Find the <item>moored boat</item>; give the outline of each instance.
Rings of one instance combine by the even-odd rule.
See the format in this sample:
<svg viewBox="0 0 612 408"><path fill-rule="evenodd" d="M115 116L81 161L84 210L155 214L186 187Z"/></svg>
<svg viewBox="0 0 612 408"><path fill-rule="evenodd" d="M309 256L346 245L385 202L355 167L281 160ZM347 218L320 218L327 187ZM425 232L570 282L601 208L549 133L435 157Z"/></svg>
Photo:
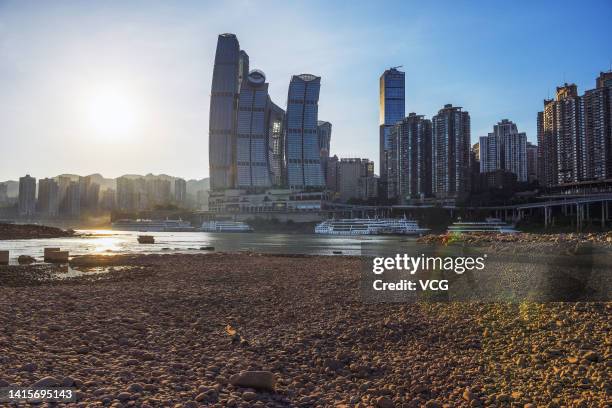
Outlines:
<svg viewBox="0 0 612 408"><path fill-rule="evenodd" d="M361 235L382 235L386 234L409 235L419 235L425 233L429 229L420 228L417 221L404 218L376 218L372 219L368 218L354 218L352 219L331 219L323 221L315 226L315 233L327 235L342 235L346 236Z"/></svg>
<svg viewBox="0 0 612 408"><path fill-rule="evenodd" d="M454 223L448 227L448 232L463 233L515 233L520 232L513 227L514 226L508 224L497 218L488 218L483 222L464 222L460 220Z"/></svg>
<svg viewBox="0 0 612 408"><path fill-rule="evenodd" d="M206 221L202 223L200 231L207 232L254 232L253 228L247 224L243 222L237 221Z"/></svg>

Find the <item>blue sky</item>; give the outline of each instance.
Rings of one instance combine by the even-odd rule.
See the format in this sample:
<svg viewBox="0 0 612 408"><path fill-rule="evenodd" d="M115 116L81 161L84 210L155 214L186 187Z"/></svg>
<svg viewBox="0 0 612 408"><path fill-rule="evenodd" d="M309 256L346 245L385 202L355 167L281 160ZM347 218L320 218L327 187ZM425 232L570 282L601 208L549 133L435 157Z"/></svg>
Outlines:
<svg viewBox="0 0 612 408"><path fill-rule="evenodd" d="M86 1L0 1L0 180L13 179L27 172L38 178L66 172L84 174L99 172L111 178L126 173L165 173L188 178L208 177L208 120L209 94L217 33L234 32L251 58L251 67L265 71L274 102L286 107L287 87L292 74L311 73L322 76L319 117L333 123L332 153L342 157L366 157L378 160L378 77L388 67L402 64L406 74L406 110L431 117L447 102L471 112L473 143L503 117L513 120L535 142L536 116L544 98L554 95L555 87L566 81L577 83L580 92L593 87L596 75L612 65L612 1L481 1L396 2L316 1L300 2L246 1L226 2ZM107 125L113 121L130 124L122 131Z"/></svg>

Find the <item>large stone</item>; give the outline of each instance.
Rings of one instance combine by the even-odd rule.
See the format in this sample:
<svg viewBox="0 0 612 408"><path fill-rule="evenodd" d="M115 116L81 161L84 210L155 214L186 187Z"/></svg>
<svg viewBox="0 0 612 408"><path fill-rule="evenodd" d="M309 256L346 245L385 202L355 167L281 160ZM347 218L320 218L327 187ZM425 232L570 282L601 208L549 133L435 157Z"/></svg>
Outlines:
<svg viewBox="0 0 612 408"><path fill-rule="evenodd" d="M232 385L263 390L274 390L275 382L275 378L272 372L266 371L243 371L238 374L231 376L229 381Z"/></svg>
<svg viewBox="0 0 612 408"><path fill-rule="evenodd" d="M9 251L0 251L0 265L7 265L9 262Z"/></svg>
<svg viewBox="0 0 612 408"><path fill-rule="evenodd" d="M18 263L21 264L30 264L35 262L35 258L32 257L28 255L20 255L18 258Z"/></svg>
<svg viewBox="0 0 612 408"><path fill-rule="evenodd" d="M60 248L50 247L46 247L43 249L44 253L44 260L45 262L49 262L49 257L52 256L52 253L61 251L60 250Z"/></svg>
<svg viewBox="0 0 612 408"><path fill-rule="evenodd" d="M69 259L69 251L53 251L48 254L45 259L46 262L55 263L68 263Z"/></svg>
<svg viewBox="0 0 612 408"><path fill-rule="evenodd" d="M49 376L41 379L35 382L31 387L34 388L56 387L59 385L60 381L53 377Z"/></svg>

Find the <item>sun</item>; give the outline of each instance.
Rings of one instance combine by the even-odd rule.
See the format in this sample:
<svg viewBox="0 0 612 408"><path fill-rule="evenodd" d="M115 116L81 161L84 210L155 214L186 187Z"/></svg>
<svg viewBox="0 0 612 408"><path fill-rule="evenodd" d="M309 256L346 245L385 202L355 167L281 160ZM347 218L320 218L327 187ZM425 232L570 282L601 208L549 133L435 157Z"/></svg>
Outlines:
<svg viewBox="0 0 612 408"><path fill-rule="evenodd" d="M97 137L106 140L116 140L132 137L137 130L140 120L139 107L134 98L127 90L114 86L102 86L90 92L84 103L85 112L84 113L87 130Z"/></svg>

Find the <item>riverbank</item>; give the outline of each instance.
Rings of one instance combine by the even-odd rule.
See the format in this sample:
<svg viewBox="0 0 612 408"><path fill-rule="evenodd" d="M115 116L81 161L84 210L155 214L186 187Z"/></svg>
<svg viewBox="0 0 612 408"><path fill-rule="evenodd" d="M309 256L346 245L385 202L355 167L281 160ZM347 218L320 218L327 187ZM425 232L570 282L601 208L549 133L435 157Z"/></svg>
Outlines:
<svg viewBox="0 0 612 408"><path fill-rule="evenodd" d="M0 240L27 239L39 239L54 238L74 236L74 231L70 230L64 230L59 228L41 225L31 224L16 224L0 223Z"/></svg>
<svg viewBox="0 0 612 408"><path fill-rule="evenodd" d="M469 233L453 233L429 234L419 238L417 242L432 244L444 244L454 242L459 242L471 245L487 244L491 243L504 244L514 243L521 244L531 243L540 244L567 244L590 243L608 246L612 246L612 231L598 233L556 233L552 234L540 233L477 233L473 232Z"/></svg>
<svg viewBox="0 0 612 408"><path fill-rule="evenodd" d="M37 285L19 279L23 272L36 276L36 266L0 266L0 275L10 272L16 279L8 286L0 278L0 387L8 384L31 385L41 380L77 387L79 399L87 406L195 407L200 406L404 407L541 406L605 407L612 388L606 373L611 364L611 303L492 304L468 303L366 304L360 301L359 286L362 259L355 257L284 256L215 253L206 255L145 255L77 258L72 265L115 267L111 272L78 279L44 282ZM229 378L244 370L270 371L276 378L275 392L233 385Z"/></svg>

